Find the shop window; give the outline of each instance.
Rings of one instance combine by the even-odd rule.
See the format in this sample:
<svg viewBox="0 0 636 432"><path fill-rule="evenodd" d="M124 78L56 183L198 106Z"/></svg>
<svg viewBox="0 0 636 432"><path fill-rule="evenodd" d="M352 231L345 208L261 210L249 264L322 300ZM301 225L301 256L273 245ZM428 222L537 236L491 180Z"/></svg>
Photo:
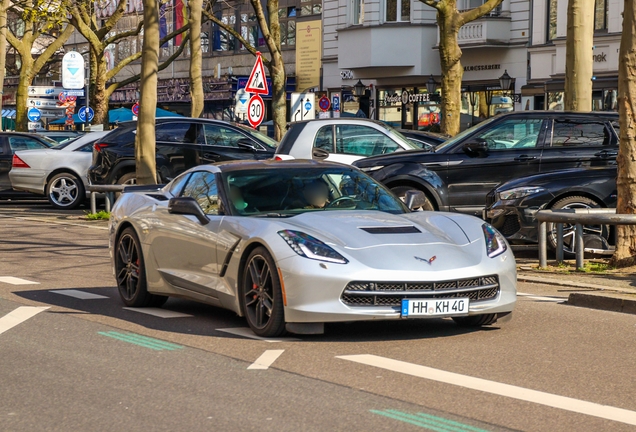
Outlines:
<svg viewBox="0 0 636 432"><path fill-rule="evenodd" d="M235 51L235 38L227 31L216 25L214 45L214 51ZM225 24L234 28L236 23L236 17L233 11L224 11L221 17L221 22Z"/></svg>
<svg viewBox="0 0 636 432"><path fill-rule="evenodd" d="M548 21L547 32L547 38L549 41L556 38L557 30L557 8L558 0L548 0L548 16L547 23Z"/></svg>
<svg viewBox="0 0 636 432"><path fill-rule="evenodd" d="M300 16L304 16L318 14L322 13L322 0L301 0Z"/></svg>
<svg viewBox="0 0 636 432"><path fill-rule="evenodd" d="M594 25L595 31L602 31L607 30L608 18L608 0L595 0L594 21Z"/></svg>
<svg viewBox="0 0 636 432"><path fill-rule="evenodd" d="M588 122L584 123L580 123L572 121L563 121L555 120L553 127L552 142L552 147L589 146L594 146L609 145L611 136L609 132L606 128L603 122L592 123Z"/></svg>
<svg viewBox="0 0 636 432"><path fill-rule="evenodd" d="M389 22L410 21L410 0L385 0L386 9L385 12L385 21Z"/></svg>
<svg viewBox="0 0 636 432"><path fill-rule="evenodd" d="M259 29L257 23L256 15L253 13L241 13L241 35L252 47L256 47L257 42L259 39ZM242 43L240 50L245 50L246 48Z"/></svg>
<svg viewBox="0 0 636 432"><path fill-rule="evenodd" d="M284 46L291 46L295 45L296 39L296 23L295 21L296 11L294 7L288 7L279 9L279 21L280 25L281 45Z"/></svg>
<svg viewBox="0 0 636 432"><path fill-rule="evenodd" d="M364 24L364 0L351 0L351 24L355 25Z"/></svg>

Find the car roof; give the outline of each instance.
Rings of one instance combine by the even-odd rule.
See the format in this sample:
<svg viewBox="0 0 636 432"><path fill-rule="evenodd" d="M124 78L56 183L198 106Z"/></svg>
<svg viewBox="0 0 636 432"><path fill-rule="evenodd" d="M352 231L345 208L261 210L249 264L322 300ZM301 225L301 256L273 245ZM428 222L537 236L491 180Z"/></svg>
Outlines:
<svg viewBox="0 0 636 432"><path fill-rule="evenodd" d="M289 128L293 127L296 125L312 123L321 123L325 124L330 123L347 123L358 124L373 123L381 126L385 128L389 128L390 126L384 122L372 119L365 118L361 117L338 117L334 118L315 119L298 121L289 123Z"/></svg>
<svg viewBox="0 0 636 432"><path fill-rule="evenodd" d="M565 117L569 118L574 117L590 117L613 118L618 118L618 112L602 111L579 112L573 111L532 111L513 111L496 115L500 118L507 117L526 117L530 115L536 117Z"/></svg>
<svg viewBox="0 0 636 432"><path fill-rule="evenodd" d="M219 171L224 173L251 170L278 168L300 169L319 168L329 168L356 169L356 168L333 162L310 160L297 159L280 161L272 159L265 160L250 160L230 161L206 165L202 166L208 167L212 171ZM190 169L191 172L201 167L201 166Z"/></svg>
<svg viewBox="0 0 636 432"><path fill-rule="evenodd" d="M181 117L157 117L155 120L155 124L168 123L172 123L195 122L205 124L214 124L240 126L246 126L235 122L231 122L223 120L211 119L203 118ZM119 122L117 124L119 128L136 128L137 124L136 119L131 121L127 121Z"/></svg>

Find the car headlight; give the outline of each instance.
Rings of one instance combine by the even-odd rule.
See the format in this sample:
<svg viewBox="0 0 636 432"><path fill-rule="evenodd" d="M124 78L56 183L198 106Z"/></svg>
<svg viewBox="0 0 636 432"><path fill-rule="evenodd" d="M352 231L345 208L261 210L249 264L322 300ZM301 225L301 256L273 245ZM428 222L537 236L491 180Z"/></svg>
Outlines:
<svg viewBox="0 0 636 432"><path fill-rule="evenodd" d="M486 223L482 225L482 229L484 233L485 240L487 253L490 258L493 258L504 253L507 249L507 243L503 235L499 233L496 229L489 224Z"/></svg>
<svg viewBox="0 0 636 432"><path fill-rule="evenodd" d="M512 200L521 198L541 192L545 191L545 188L539 187L521 187L512 189L509 190L501 191L497 193L499 200Z"/></svg>
<svg viewBox="0 0 636 432"><path fill-rule="evenodd" d="M284 230L277 232L298 255L311 259L334 263L347 264L348 260L342 256L332 248L319 240L303 232L288 230Z"/></svg>

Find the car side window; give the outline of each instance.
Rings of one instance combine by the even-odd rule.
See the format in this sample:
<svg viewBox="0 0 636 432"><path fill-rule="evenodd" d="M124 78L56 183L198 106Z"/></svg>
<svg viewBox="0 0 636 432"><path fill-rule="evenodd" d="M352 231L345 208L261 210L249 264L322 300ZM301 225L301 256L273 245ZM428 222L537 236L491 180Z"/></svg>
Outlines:
<svg viewBox="0 0 636 432"><path fill-rule="evenodd" d="M182 197L191 197L195 199L201 207L204 213L209 215L213 214L215 215L219 213L219 204L218 189L215 174L207 171L199 171L191 174L190 178L181 194Z"/></svg>
<svg viewBox="0 0 636 432"><path fill-rule="evenodd" d="M48 148L47 146L40 142L34 139L27 137L10 136L9 139L9 144L12 151L28 150Z"/></svg>
<svg viewBox="0 0 636 432"><path fill-rule="evenodd" d="M336 125L336 149L337 153L356 155L365 157L370 156L391 153L399 149L399 145L390 138L379 131L370 127L358 125Z"/></svg>
<svg viewBox="0 0 636 432"><path fill-rule="evenodd" d="M205 138L207 145L220 146L238 148L238 141L249 139L242 134L229 128L213 125L206 125L203 125L205 132Z"/></svg>
<svg viewBox="0 0 636 432"><path fill-rule="evenodd" d="M610 145L611 139L611 134L604 122L584 122L559 120L555 120L553 125L552 140L552 147L568 147L575 146L579 147L602 146Z"/></svg>
<svg viewBox="0 0 636 432"><path fill-rule="evenodd" d="M186 183L190 177L191 173L186 173L176 178L172 183L169 189L170 194L175 197L178 197L181 191Z"/></svg>
<svg viewBox="0 0 636 432"><path fill-rule="evenodd" d="M200 124L194 123L180 122L178 123L163 123L156 126L156 141L176 143L191 143L189 144L204 143Z"/></svg>
<svg viewBox="0 0 636 432"><path fill-rule="evenodd" d="M92 142L90 143L88 143L75 150L75 151L82 152L92 152L94 143Z"/></svg>
<svg viewBox="0 0 636 432"><path fill-rule="evenodd" d="M333 130L333 125L323 126L317 133L315 138L313 147L322 149L330 153L334 153Z"/></svg>
<svg viewBox="0 0 636 432"><path fill-rule="evenodd" d="M489 150L514 150L527 148L529 149L537 147L539 135L541 131L542 119L509 119L503 121L472 137L470 141L484 140L487 144Z"/></svg>

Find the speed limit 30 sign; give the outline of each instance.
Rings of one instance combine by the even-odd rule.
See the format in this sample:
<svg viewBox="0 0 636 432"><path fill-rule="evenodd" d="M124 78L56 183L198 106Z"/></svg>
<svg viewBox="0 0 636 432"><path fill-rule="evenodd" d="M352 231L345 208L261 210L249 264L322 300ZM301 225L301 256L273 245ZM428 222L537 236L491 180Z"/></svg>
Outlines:
<svg viewBox="0 0 636 432"><path fill-rule="evenodd" d="M251 126L255 128L259 126L263 120L264 116L264 103L260 95L256 94L250 98L248 105L248 120Z"/></svg>

